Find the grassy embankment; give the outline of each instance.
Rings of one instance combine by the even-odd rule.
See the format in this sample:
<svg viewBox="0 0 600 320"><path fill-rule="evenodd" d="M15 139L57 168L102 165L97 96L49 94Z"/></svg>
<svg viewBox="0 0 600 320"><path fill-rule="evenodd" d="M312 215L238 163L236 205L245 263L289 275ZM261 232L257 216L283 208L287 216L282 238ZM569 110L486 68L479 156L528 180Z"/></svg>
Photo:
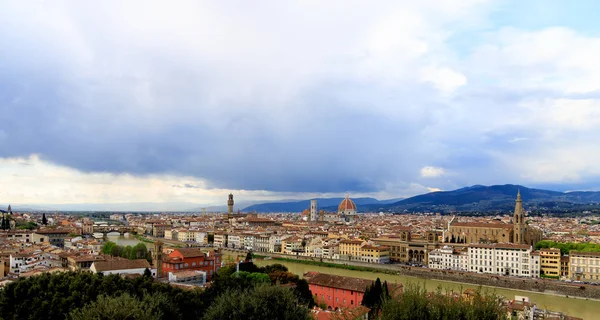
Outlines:
<svg viewBox="0 0 600 320"><path fill-rule="evenodd" d="M138 240L142 242L150 243L154 243L154 241L143 236L139 234L134 234L134 237Z"/></svg>
<svg viewBox="0 0 600 320"><path fill-rule="evenodd" d="M349 265L341 264L326 262L306 260L286 258L274 257L271 260L290 262L298 263L317 266L343 269L357 271L362 271L383 273L390 274L396 274L399 272L390 270L368 267Z"/></svg>

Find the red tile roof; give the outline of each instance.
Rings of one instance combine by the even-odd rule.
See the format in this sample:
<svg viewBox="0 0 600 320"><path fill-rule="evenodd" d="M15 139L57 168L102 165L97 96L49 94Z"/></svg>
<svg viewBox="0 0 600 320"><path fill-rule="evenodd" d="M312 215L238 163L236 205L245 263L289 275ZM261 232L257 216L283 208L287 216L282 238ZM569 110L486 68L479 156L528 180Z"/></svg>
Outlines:
<svg viewBox="0 0 600 320"><path fill-rule="evenodd" d="M372 280L363 279L340 276L321 273L314 274L312 273L309 275L307 272L304 276L309 284L312 284L335 288L343 289L361 292L365 292L367 286L372 284Z"/></svg>

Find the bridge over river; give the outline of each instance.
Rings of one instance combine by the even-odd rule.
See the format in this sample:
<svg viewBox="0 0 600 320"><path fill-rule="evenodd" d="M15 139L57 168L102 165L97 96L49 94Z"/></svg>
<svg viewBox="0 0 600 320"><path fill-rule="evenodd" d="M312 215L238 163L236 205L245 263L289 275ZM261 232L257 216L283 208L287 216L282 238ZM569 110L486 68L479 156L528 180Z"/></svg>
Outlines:
<svg viewBox="0 0 600 320"><path fill-rule="evenodd" d="M104 234L113 233L120 233L118 234L123 235L126 233L137 233L137 228L135 227L120 225L94 225L93 228L93 233L100 233Z"/></svg>

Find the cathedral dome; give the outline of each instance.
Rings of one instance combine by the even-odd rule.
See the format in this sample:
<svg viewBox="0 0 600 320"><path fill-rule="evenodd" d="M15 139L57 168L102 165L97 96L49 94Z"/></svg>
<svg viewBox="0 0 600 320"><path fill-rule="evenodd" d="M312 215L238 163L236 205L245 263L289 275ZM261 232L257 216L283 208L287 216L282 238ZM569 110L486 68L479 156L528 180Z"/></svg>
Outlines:
<svg viewBox="0 0 600 320"><path fill-rule="evenodd" d="M348 197L350 196L346 196L346 198L342 200L339 206L338 207L338 213L350 214L355 213L356 213L356 206L354 202Z"/></svg>

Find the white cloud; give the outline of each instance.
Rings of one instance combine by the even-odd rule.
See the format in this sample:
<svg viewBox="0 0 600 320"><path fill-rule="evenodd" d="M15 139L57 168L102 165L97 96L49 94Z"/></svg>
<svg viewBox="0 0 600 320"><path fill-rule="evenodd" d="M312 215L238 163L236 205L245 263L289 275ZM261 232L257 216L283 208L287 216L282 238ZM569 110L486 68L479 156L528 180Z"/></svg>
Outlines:
<svg viewBox="0 0 600 320"><path fill-rule="evenodd" d="M467 84L467 78L462 74L456 71L449 68L444 67L440 68L428 67L422 70L421 79L423 81L433 83L436 88L442 92L446 94L451 93L458 88L466 84Z"/></svg>
<svg viewBox="0 0 600 320"><path fill-rule="evenodd" d="M233 192L237 202L252 201L261 201L265 202L281 200L298 199L304 200L317 197L343 197L346 193L309 193L275 192L263 190L237 190L208 188L204 180L193 177L161 174L139 176L128 174L88 173L44 161L37 154L26 158L0 158L0 174L4 186L11 186L0 189L0 200L4 203L35 205L56 204L116 204L115 208L119 208L118 204L153 203L169 203L174 205L168 210L186 210L198 205L225 205L228 193ZM382 199L397 197L397 193L389 194L381 193L353 193L350 197L378 197ZM422 191L422 187L412 185L406 190L409 196Z"/></svg>
<svg viewBox="0 0 600 320"><path fill-rule="evenodd" d="M428 178L432 178L439 177L445 174L445 170L440 167L426 166L420 170L421 177Z"/></svg>

